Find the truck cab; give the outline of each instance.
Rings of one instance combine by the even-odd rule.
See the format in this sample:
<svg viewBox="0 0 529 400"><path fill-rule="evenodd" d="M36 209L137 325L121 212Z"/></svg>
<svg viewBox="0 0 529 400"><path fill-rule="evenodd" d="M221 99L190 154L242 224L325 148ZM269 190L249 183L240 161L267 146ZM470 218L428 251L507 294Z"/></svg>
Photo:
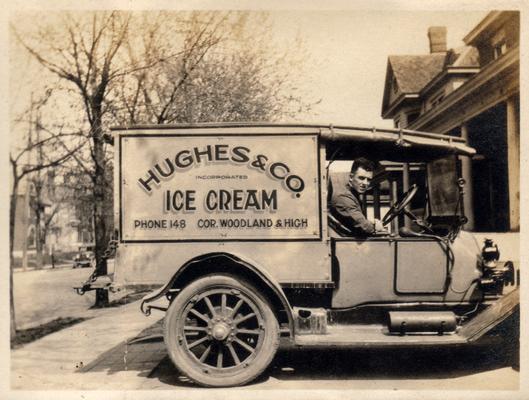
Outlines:
<svg viewBox="0 0 529 400"><path fill-rule="evenodd" d="M464 231L464 182L460 177L461 160L476 153L461 138L424 132L325 125L249 124L203 124L195 125L117 127L114 131L115 159L115 225L117 229L117 246L111 288L154 288L142 301L141 310L148 315L153 310L166 311L164 339L170 356L178 370L200 385L212 387L242 385L256 378L270 364L281 341L296 346L430 346L470 344L518 310L519 299L512 262L498 262L498 250L492 241L479 245L469 232ZM363 156L377 163L371 190L362 198L369 218L382 218L388 230L369 236L353 235L331 215L328 201L333 191L346 181L352 160Z"/></svg>

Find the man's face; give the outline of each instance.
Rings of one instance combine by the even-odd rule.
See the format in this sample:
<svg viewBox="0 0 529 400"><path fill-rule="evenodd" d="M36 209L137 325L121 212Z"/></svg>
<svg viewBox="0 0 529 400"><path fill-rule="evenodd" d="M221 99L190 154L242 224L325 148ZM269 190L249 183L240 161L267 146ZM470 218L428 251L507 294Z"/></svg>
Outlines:
<svg viewBox="0 0 529 400"><path fill-rule="evenodd" d="M368 189L370 185L371 181L373 177L373 171L366 171L364 168L360 167L352 174L350 174L349 183L354 190L360 194L365 193Z"/></svg>

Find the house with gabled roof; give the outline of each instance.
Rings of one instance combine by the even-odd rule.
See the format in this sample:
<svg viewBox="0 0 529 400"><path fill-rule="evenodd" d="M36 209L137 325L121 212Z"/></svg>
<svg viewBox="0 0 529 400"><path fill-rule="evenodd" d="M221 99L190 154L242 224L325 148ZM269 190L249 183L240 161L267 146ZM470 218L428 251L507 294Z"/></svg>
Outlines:
<svg viewBox="0 0 529 400"><path fill-rule="evenodd" d="M490 13L463 39L465 46L454 49L447 48L445 27L431 27L428 31L431 53L423 55L405 55L389 56L381 112L383 118L393 120L395 127L436 132L464 137L479 153L471 159L461 159L462 174L466 182L465 212L470 221L465 228L477 231L519 231L519 165L520 139L519 116L519 35L520 17L517 11L495 11Z"/></svg>

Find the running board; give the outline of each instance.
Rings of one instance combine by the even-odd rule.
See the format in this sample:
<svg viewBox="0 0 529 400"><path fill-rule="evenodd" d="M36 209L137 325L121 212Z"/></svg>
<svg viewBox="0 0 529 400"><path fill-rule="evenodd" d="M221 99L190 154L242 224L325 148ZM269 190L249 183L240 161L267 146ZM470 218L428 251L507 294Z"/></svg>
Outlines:
<svg viewBox="0 0 529 400"><path fill-rule="evenodd" d="M469 321L461 326L455 333L445 334L407 333L403 335L390 333L387 326L382 324L374 325L328 325L325 334L297 334L294 339L294 344L298 346L317 347L372 347L415 346L459 345L474 342L505 320L519 309L519 287L507 294Z"/></svg>
<svg viewBox="0 0 529 400"><path fill-rule="evenodd" d="M404 335L390 334L385 325L328 325L326 334L297 335L295 338L295 345L306 347L353 347L357 348L364 347L425 346L443 345L450 344L454 345L467 343L466 339L457 334L446 334L442 335L428 334L408 334Z"/></svg>

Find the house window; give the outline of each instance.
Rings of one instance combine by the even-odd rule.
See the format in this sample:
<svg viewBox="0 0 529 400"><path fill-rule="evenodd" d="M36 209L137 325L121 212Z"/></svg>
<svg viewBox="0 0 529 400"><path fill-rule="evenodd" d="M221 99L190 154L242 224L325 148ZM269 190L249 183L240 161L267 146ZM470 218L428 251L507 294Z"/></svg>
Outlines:
<svg viewBox="0 0 529 400"><path fill-rule="evenodd" d="M408 125L414 122L420 115L420 111L418 110L417 110L409 113L407 117Z"/></svg>
<svg viewBox="0 0 529 400"><path fill-rule="evenodd" d="M36 233L35 226L33 225L31 225L28 229L27 239L26 240L28 248L35 248L36 244Z"/></svg>
<svg viewBox="0 0 529 400"><path fill-rule="evenodd" d="M444 99L445 95L444 91L434 96L430 101L430 108L433 108L440 104Z"/></svg>
<svg viewBox="0 0 529 400"><path fill-rule="evenodd" d="M493 49L494 55L494 59L497 59L507 52L507 44L505 40L503 40L494 45Z"/></svg>

